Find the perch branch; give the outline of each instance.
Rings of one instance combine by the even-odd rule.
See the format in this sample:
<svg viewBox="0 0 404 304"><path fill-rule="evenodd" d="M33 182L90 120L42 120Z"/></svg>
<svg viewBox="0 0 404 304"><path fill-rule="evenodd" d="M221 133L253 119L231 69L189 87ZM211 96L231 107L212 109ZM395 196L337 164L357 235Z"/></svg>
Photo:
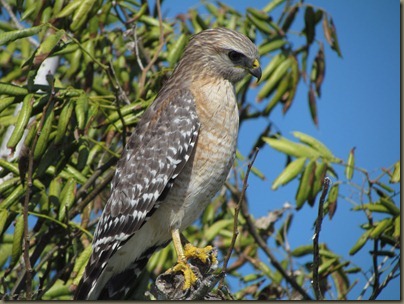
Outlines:
<svg viewBox="0 0 404 304"><path fill-rule="evenodd" d="M235 245L236 240L238 235L238 217L240 209L242 202L244 199L245 193L248 186L247 181L248 183L249 172L250 174L251 169L259 151L259 148L256 148L253 155L252 160L249 162L245 177L244 177L242 190L240 195L239 200L235 209L233 228L233 231L231 243L226 256L224 260L222 274L223 272L223 277L220 282L219 287L219 288L223 285L224 277L227 271L227 266L233 250Z"/></svg>
<svg viewBox="0 0 404 304"><path fill-rule="evenodd" d="M313 238L313 284L315 295L317 300L323 300L323 297L320 286L320 280L318 270L320 265L319 242L319 238L323 217L323 208L324 204L328 191L331 180L327 176L323 182L323 188L321 196L319 201L318 214L315 226L315 232Z"/></svg>

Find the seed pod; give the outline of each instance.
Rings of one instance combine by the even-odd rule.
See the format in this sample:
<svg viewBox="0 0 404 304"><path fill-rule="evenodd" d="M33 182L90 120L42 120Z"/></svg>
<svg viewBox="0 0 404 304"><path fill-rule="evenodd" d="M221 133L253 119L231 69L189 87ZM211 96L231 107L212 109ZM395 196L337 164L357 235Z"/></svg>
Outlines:
<svg viewBox="0 0 404 304"><path fill-rule="evenodd" d="M283 137L273 138L268 137L264 137L263 140L270 145L274 149L291 156L298 157L305 157L314 159L319 157L320 155L317 151L310 147L306 145L300 143L296 143L287 139Z"/></svg>
<svg viewBox="0 0 404 304"><path fill-rule="evenodd" d="M328 164L324 162L322 162L316 164L315 173L315 177L313 185L309 197L308 202L310 206L313 206L315 202L316 195L321 191L326 173L328 168Z"/></svg>
<svg viewBox="0 0 404 304"><path fill-rule="evenodd" d="M296 207L298 211L303 205L308 199L313 186L315 173L316 164L316 160L310 160L308 164L305 168L301 178L300 180L299 187L296 194Z"/></svg>
<svg viewBox="0 0 404 304"><path fill-rule="evenodd" d="M289 81L291 76L289 72L282 80L281 80L279 85L278 86L276 91L271 99L268 103L264 111L265 115L269 115L273 108L278 104L282 97L287 91L289 88Z"/></svg>
<svg viewBox="0 0 404 304"><path fill-rule="evenodd" d="M73 178L69 178L65 184L62 191L60 195L60 207L58 216L58 220L63 222L65 219L66 212L68 212L73 204L75 199L76 183L75 179Z"/></svg>
<svg viewBox="0 0 404 304"><path fill-rule="evenodd" d="M76 100L75 107L75 112L77 120L78 128L79 130L83 130L85 126L88 109L88 99L87 95L84 93L79 96L80 97Z"/></svg>
<svg viewBox="0 0 404 304"><path fill-rule="evenodd" d="M7 108L12 104L14 103L15 99L16 98L12 96L10 97L1 98L0 103L0 113Z"/></svg>
<svg viewBox="0 0 404 304"><path fill-rule="evenodd" d="M312 43L314 41L315 33L315 14L313 9L311 6L307 6L309 7L306 7L304 19L305 21L305 27L304 31L306 36L307 43L308 45Z"/></svg>
<svg viewBox="0 0 404 304"><path fill-rule="evenodd" d="M337 201L339 190L339 184L334 184L331 188L328 195L327 203L328 207L328 211L329 219L331 220L333 217L336 211L337 207Z"/></svg>
<svg viewBox="0 0 404 304"><path fill-rule="evenodd" d="M400 161L397 161L394 165L394 169L390 179L390 183L396 183L400 182Z"/></svg>
<svg viewBox="0 0 404 304"><path fill-rule="evenodd" d="M88 15L96 2L96 0L82 0L80 1L76 1L80 3L79 4L75 9L70 27L73 32L79 29L87 20Z"/></svg>
<svg viewBox="0 0 404 304"><path fill-rule="evenodd" d="M348 180L351 180L353 176L354 170L354 166L355 162L354 155L355 147L351 149L348 158L347 165L345 169L345 175Z"/></svg>
<svg viewBox="0 0 404 304"><path fill-rule="evenodd" d="M19 114L18 115L15 127L13 131L7 144L7 147L13 150L14 150L16 146L22 137L24 131L29 121L29 119L31 115L33 105L33 101L34 99L33 94L27 94L23 101L22 107Z"/></svg>
<svg viewBox="0 0 404 304"><path fill-rule="evenodd" d="M285 32L287 32L289 29L294 20L299 9L299 8L298 4L294 4L296 5L292 6L287 15L282 25L282 30Z"/></svg>
<svg viewBox="0 0 404 304"><path fill-rule="evenodd" d="M65 34L65 30L58 30L54 33L48 35L38 48L33 59L33 64L34 66L38 66L50 55L52 51L57 45L61 39Z"/></svg>
<svg viewBox="0 0 404 304"><path fill-rule="evenodd" d="M393 224L391 217L386 219L384 219L376 224L376 225L371 231L369 235L369 237L373 239L377 239L387 228L388 227Z"/></svg>
<svg viewBox="0 0 404 304"><path fill-rule="evenodd" d="M355 244L351 249L349 252L349 255L353 255L357 253L365 244L369 238L369 237L371 230L368 230L364 232Z"/></svg>
<svg viewBox="0 0 404 304"><path fill-rule="evenodd" d="M400 238L401 234L401 216L399 215L395 218L394 223L394 228L393 237L398 238L396 239Z"/></svg>
<svg viewBox="0 0 404 304"><path fill-rule="evenodd" d="M260 81L264 81L268 79L277 68L286 58L286 56L282 53L278 53L280 54L275 55L270 62L264 69L262 72L262 76Z"/></svg>
<svg viewBox="0 0 404 304"><path fill-rule="evenodd" d="M11 261L9 266L11 270L18 261L22 253L22 244L24 228L24 219L22 215L19 215L16 220L15 222L16 222L14 231L13 236L13 242L12 246Z"/></svg>
<svg viewBox="0 0 404 304"><path fill-rule="evenodd" d="M1 202L1 207L5 209L9 209L12 205L16 204L24 193L25 192L24 188L20 183L14 190L14 191Z"/></svg>
<svg viewBox="0 0 404 304"><path fill-rule="evenodd" d="M327 147L321 142L313 137L301 132L296 131L291 133L302 142L310 146L319 152L321 157L331 161L336 161L337 159Z"/></svg>
<svg viewBox="0 0 404 304"><path fill-rule="evenodd" d="M386 197L381 197L380 199L380 203L384 206L389 210L391 215L395 216L399 216L400 214L400 208L396 206L392 200L390 198Z"/></svg>
<svg viewBox="0 0 404 304"><path fill-rule="evenodd" d="M283 61L279 65L266 82L257 95L257 100L261 100L271 94L280 80L287 72L293 63L293 61L292 57L289 57Z"/></svg>
<svg viewBox="0 0 404 304"><path fill-rule="evenodd" d="M169 62L171 66L174 66L178 60L182 53L186 44L187 40L188 40L187 35L183 34L180 35L180 36L175 42L169 50L167 57L167 61Z"/></svg>
<svg viewBox="0 0 404 304"><path fill-rule="evenodd" d="M276 190L279 186L287 184L289 182L293 179L303 170L305 162L306 162L307 158L305 157L300 157L288 164L288 165L275 180L272 185L271 190Z"/></svg>
<svg viewBox="0 0 404 304"><path fill-rule="evenodd" d="M48 146L48 141L50 134L52 130L52 125L54 118L54 112L52 107L50 107L47 112L46 115L38 140L35 147L34 154L34 160L38 160L43 154Z"/></svg>
<svg viewBox="0 0 404 304"><path fill-rule="evenodd" d="M247 18L250 22L253 25L258 29L263 32L267 34L272 35L274 34L274 32L269 25L269 16L254 9L248 7L247 12Z"/></svg>
<svg viewBox="0 0 404 304"><path fill-rule="evenodd" d="M66 131L70 121L72 114L74 106L72 102L68 101L66 105L63 108L59 116L57 130L56 136L54 140L54 142L56 145L60 143L65 135L66 135Z"/></svg>
<svg viewBox="0 0 404 304"><path fill-rule="evenodd" d="M309 107L310 111L311 117L315 125L318 126L318 119L317 108L315 92L312 86L311 85L308 94Z"/></svg>

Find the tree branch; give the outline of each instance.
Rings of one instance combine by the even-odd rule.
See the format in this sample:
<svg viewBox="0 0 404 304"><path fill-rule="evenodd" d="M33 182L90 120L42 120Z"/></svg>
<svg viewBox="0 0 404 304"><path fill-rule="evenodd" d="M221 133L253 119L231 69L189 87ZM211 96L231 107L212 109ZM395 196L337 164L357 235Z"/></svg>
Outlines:
<svg viewBox="0 0 404 304"><path fill-rule="evenodd" d="M49 81L50 87L49 99L48 101L43 109L41 119L39 123L38 128L32 143L31 147L28 148L28 166L26 192L25 192L23 213L24 225L24 250L23 254L26 273L25 279L26 291L26 300L32 300L32 269L30 261L29 251L30 245L30 240L28 223L28 219L29 203L32 190L31 190L33 182L34 151L39 138L46 116L47 111L51 104L53 104L54 90L54 84L51 80ZM24 179L22 176L22 180Z"/></svg>
<svg viewBox="0 0 404 304"><path fill-rule="evenodd" d="M315 232L313 238L313 286L315 294L317 300L323 300L323 297L320 286L320 280L318 270L320 265L319 242L319 237L322 223L323 219L323 208L324 204L328 191L331 180L327 176L323 182L323 188L321 196L319 201L318 214L315 226Z"/></svg>
<svg viewBox="0 0 404 304"><path fill-rule="evenodd" d="M249 213L247 204L245 199L243 200L241 206L241 212L246 221L249 231L260 248L262 249L269 259L272 266L281 273L281 274L285 279L295 290L301 294L304 300L313 300L307 293L296 281L293 277L289 276L275 257L271 252L266 243L261 237L255 227L253 219Z"/></svg>
<svg viewBox="0 0 404 304"><path fill-rule="evenodd" d="M252 160L249 162L245 177L244 177L242 190L239 199L237 206L235 208L232 239L226 256L223 263L223 270L222 268L223 277L220 282L219 287L220 289L223 284L224 280L224 275L226 274L227 270L227 266L233 250L235 245L236 240L238 235L238 217L240 209L242 202L244 199L245 193L248 186L247 181L248 183L249 172L250 174L251 169L259 151L259 148L256 148L253 155Z"/></svg>

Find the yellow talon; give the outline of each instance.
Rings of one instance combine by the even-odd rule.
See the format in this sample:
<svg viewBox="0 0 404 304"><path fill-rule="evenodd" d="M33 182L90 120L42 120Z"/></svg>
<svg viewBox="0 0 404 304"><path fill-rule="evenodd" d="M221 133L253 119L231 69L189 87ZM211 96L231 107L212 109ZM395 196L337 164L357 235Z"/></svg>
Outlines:
<svg viewBox="0 0 404 304"><path fill-rule="evenodd" d="M179 261L175 266L167 271L168 272L170 273L175 272L182 272L184 275L184 281L183 290L189 289L192 286L196 283L197 279L196 275L195 275L190 267L187 263L186 261Z"/></svg>
<svg viewBox="0 0 404 304"><path fill-rule="evenodd" d="M217 261L216 256L212 253L213 247L211 246L207 246L204 248L198 248L189 243L185 245L184 250L184 254L186 258L186 259L195 258L199 259L201 262L206 263L209 258L212 259L212 264L215 264Z"/></svg>
<svg viewBox="0 0 404 304"><path fill-rule="evenodd" d="M196 259L200 260L204 264L210 259L212 265L217 265L217 259L213 251L213 246L208 246L204 248L198 248L189 243L183 248L180 240L180 236L179 231L176 229L172 231L172 235L175 249L178 257L176 265L171 269L166 272L170 273L177 272L181 271L184 275L184 284L183 288L184 290L188 289L195 284L197 280L196 276L191 268L191 266L187 263L188 259Z"/></svg>

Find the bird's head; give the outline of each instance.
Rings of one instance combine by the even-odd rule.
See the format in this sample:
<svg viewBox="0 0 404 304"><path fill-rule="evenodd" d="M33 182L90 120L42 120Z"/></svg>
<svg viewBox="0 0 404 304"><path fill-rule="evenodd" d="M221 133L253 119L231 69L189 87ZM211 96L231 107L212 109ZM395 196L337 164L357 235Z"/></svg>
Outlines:
<svg viewBox="0 0 404 304"><path fill-rule="evenodd" d="M261 70L259 62L259 56L257 47L253 44L251 40L244 35L233 30L222 28L216 28L203 31L193 36L186 48L182 59L189 64L192 59L193 61L192 65L197 68L199 73L214 76L222 77L233 83L240 81L249 73L259 80L261 76Z"/></svg>

